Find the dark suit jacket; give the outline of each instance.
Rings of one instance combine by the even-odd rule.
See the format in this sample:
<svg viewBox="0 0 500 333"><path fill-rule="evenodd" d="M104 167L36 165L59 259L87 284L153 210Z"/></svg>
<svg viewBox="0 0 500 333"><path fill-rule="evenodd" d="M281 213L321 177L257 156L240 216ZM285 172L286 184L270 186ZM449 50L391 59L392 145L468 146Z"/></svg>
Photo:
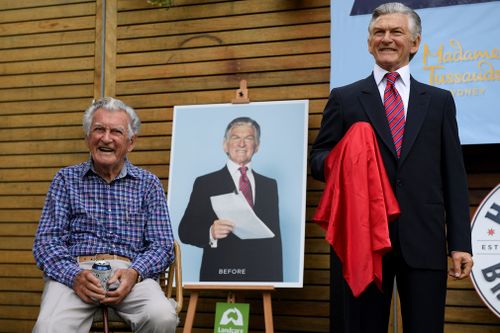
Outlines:
<svg viewBox="0 0 500 333"><path fill-rule="evenodd" d="M236 191L235 185L227 168L226 166L220 170L197 178L194 183L189 202L179 226L179 235L181 242L203 248L203 255L200 272L200 281L251 281L258 282L262 281L279 282L283 281L282 264L282 252L279 219L277 184L275 180L261 175L253 171L255 182L255 189L254 212L271 230L275 234L274 238L263 239L243 240L231 233L227 238L218 240L217 248L211 248L209 244L209 229L217 217L211 206L210 197Z"/></svg>
<svg viewBox="0 0 500 333"><path fill-rule="evenodd" d="M360 121L370 122L375 131L381 153L388 176L401 209L401 217L390 225L390 235L393 246L400 246L400 250L406 262L414 268L435 269L447 269L447 251L457 250L471 253L470 224L466 176L455 116L456 112L454 101L449 91L423 84L411 78L409 103L400 159L397 157L381 98L372 74L365 79L340 88L333 89L324 112L321 128L311 151L311 170L313 177L324 181L324 161L327 155L353 123Z"/></svg>

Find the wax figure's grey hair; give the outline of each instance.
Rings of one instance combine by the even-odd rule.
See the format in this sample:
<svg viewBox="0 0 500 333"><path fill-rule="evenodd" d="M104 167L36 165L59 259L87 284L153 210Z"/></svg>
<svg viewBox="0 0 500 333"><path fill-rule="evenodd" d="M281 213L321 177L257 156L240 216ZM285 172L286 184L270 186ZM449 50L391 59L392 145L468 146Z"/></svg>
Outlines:
<svg viewBox="0 0 500 333"><path fill-rule="evenodd" d="M83 126L86 137L88 137L90 133L93 116L98 109L104 109L110 112L122 111L126 112L129 117L128 128L128 135L129 139L138 134L139 132L141 122L138 116L132 107L129 106L122 101L111 97L103 97L92 101L92 103L86 110L83 117Z"/></svg>
<svg viewBox="0 0 500 333"><path fill-rule="evenodd" d="M401 3L395 2L383 4L374 9L368 28L369 36L371 35L372 31L373 25L376 19L381 16L391 14L402 14L408 16L408 27L412 36L414 41L422 32L421 20L418 14L414 10L407 6ZM415 54L410 54L410 60L411 60Z"/></svg>
<svg viewBox="0 0 500 333"><path fill-rule="evenodd" d="M247 117L239 117L234 119L227 125L226 130L224 136L224 141L227 141L229 138L229 134L232 128L237 126L246 125L254 127L256 143L258 146L260 142L260 136L261 132L260 130L260 126L256 121L251 118Z"/></svg>

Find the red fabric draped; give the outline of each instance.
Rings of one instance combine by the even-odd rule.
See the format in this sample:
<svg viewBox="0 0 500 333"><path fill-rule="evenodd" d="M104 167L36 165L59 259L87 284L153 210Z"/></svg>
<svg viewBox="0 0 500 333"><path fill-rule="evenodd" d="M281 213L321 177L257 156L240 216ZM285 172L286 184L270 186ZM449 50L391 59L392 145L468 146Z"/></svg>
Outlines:
<svg viewBox="0 0 500 333"><path fill-rule="evenodd" d="M313 218L326 232L325 238L333 247L342 264L343 274L355 297L359 296L373 280L380 289L382 282L382 256L391 249L388 227L388 222L393 220L399 216L400 209L387 177L374 132L370 124L365 122L358 122L353 125L330 153L325 161L325 172L326 186Z"/></svg>

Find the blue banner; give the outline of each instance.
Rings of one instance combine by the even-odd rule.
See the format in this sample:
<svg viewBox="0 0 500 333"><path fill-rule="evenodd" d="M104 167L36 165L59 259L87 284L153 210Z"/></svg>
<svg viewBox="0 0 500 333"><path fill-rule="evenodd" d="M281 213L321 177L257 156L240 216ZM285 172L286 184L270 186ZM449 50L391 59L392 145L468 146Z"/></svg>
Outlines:
<svg viewBox="0 0 500 333"><path fill-rule="evenodd" d="M415 9L422 19L422 41L418 52L410 64L412 76L419 81L452 91L457 106L457 116L462 144L500 143L500 23L500 5L499 1L473 0L435 0L417 1L400 1ZM337 87L356 81L369 75L373 68L374 61L367 48L368 28L372 10L385 1L375 0L349 0L339 1L331 0L331 87Z"/></svg>

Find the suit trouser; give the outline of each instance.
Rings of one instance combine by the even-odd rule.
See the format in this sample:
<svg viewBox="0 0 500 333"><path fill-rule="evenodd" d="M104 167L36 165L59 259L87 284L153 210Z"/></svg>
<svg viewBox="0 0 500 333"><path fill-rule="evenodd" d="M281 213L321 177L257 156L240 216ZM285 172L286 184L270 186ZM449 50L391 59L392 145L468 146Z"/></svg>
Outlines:
<svg viewBox="0 0 500 333"><path fill-rule="evenodd" d="M393 288L395 277L400 299L404 333L442 333L444 329L444 313L446 294L447 271L443 270L414 269L407 265L397 250L385 255L383 261L383 282L382 291L372 283L358 298L354 297L342 274L342 270L340 261L332 249L331 254L331 265L332 269L330 318L331 322L331 333L388 333L388 328Z"/></svg>
<svg viewBox="0 0 500 333"><path fill-rule="evenodd" d="M85 304L72 289L65 285L50 279L46 278L39 315L33 331L37 333L88 333L90 329L95 312L100 309L99 304ZM164 292L156 281L152 279L146 279L135 285L132 290L120 304L113 307L116 311L131 327L134 332L163 333L175 333L178 319L173 302L165 297ZM113 270L119 268L126 268L131 264L118 260L109 260ZM92 262L82 262L79 266L85 269L91 269Z"/></svg>

